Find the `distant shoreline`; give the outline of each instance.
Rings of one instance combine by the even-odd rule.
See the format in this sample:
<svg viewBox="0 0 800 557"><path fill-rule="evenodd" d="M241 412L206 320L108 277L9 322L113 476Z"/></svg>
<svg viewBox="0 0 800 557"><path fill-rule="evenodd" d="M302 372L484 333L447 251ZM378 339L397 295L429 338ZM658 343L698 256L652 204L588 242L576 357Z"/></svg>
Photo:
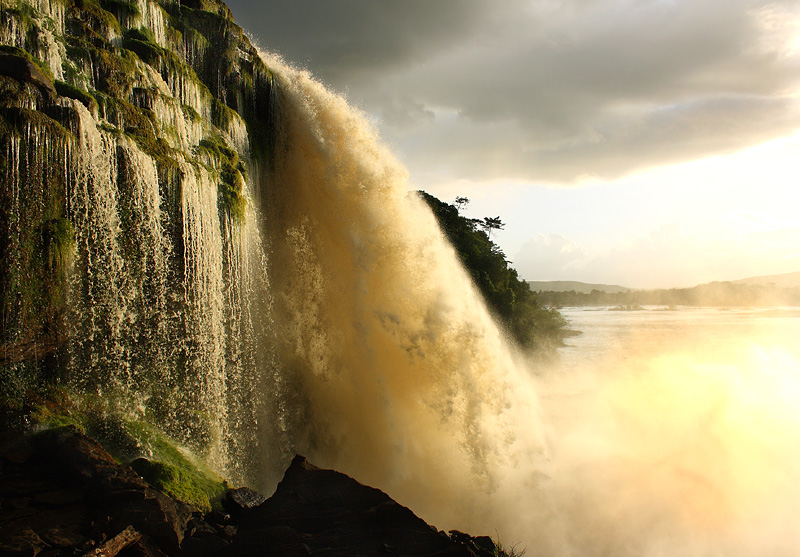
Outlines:
<svg viewBox="0 0 800 557"><path fill-rule="evenodd" d="M681 288L648 290L604 291L596 287L588 292L574 289L566 291L544 290L532 285L540 302L552 307L587 306L603 306L627 308L634 308L638 306L654 306L675 307L679 306L698 307L758 307L771 308L800 306L800 286L788 287L778 285L774 283L764 284L741 282L714 282L689 288Z"/></svg>
<svg viewBox="0 0 800 557"><path fill-rule="evenodd" d="M780 288L800 288L800 271L790 273L774 275L755 276L742 279L723 281L715 281L688 287L646 288L624 286L616 284L590 283L580 281L566 280L541 281L525 280L534 292L565 292L574 291L588 294L595 290L608 293L618 293L632 291L662 291L691 289L713 284L723 284L769 286Z"/></svg>

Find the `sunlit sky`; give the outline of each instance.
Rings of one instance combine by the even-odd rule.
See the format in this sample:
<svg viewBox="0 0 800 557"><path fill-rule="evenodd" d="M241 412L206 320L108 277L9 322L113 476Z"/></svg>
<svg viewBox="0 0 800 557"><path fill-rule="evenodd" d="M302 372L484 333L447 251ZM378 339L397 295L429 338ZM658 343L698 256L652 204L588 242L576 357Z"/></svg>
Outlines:
<svg viewBox="0 0 800 557"><path fill-rule="evenodd" d="M230 0L233 15L262 49L279 53L288 61L306 69L365 112L410 171L412 188L423 189L450 203L457 195L471 198L467 216L500 216L506 227L492 236L524 278L531 280L576 280L639 287L688 286L704 282L800 271L800 2L793 0L420 0Z"/></svg>

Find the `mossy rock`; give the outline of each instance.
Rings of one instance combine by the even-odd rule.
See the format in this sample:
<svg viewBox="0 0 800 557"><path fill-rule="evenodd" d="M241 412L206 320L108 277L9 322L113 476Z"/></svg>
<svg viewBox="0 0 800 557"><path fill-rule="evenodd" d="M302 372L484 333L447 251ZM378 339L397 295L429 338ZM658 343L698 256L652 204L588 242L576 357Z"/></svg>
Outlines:
<svg viewBox="0 0 800 557"><path fill-rule="evenodd" d="M139 442L143 450L141 454L147 454L152 459L169 465L180 470L205 492L212 502L221 498L225 490L224 481L199 460L191 456L189 452L182 448L171 438L154 426L147 422L139 420L126 421L127 432Z"/></svg>
<svg viewBox="0 0 800 557"><path fill-rule="evenodd" d="M77 19L88 24L89 27L102 38L107 40L114 36L121 34L121 28L119 22L113 13L105 9L95 0L74 0L74 7L81 12Z"/></svg>
<svg viewBox="0 0 800 557"><path fill-rule="evenodd" d="M36 62L31 56L17 48L12 47L8 47L0 51L0 74L11 77L22 83L29 83L39 89L44 96L51 97L55 95L52 72L44 65Z"/></svg>
<svg viewBox="0 0 800 557"><path fill-rule="evenodd" d="M138 3L133 1L119 0L100 0L100 6L106 11L115 15L118 19L122 17L126 17L128 18L141 15Z"/></svg>
<svg viewBox="0 0 800 557"><path fill-rule="evenodd" d="M31 423L40 428L57 432L66 428L83 433L94 438L120 463L129 463L149 483L166 494L207 511L219 506L227 487L223 480L166 434L151 424L142 420L130 419L111 411L107 400L70 392L62 388L55 388L49 392L43 392L34 404L30 416Z"/></svg>
<svg viewBox="0 0 800 557"><path fill-rule="evenodd" d="M174 498L194 506L204 512L208 512L212 510L211 498L202 485L199 477L176 466L164 462L149 460L145 458L137 458L129 464L141 477L153 487Z"/></svg>
<svg viewBox="0 0 800 557"><path fill-rule="evenodd" d="M80 101L91 113L96 113L98 109L98 104L94 97L91 93L82 90L65 82L56 80L55 85L55 90L59 96L74 99Z"/></svg>
<svg viewBox="0 0 800 557"><path fill-rule="evenodd" d="M163 51L158 45L153 42L126 37L123 42L123 47L135 53L142 61L158 70L160 70Z"/></svg>
<svg viewBox="0 0 800 557"><path fill-rule="evenodd" d="M10 76L0 75L0 107L16 107L20 108L35 103L37 99L36 89Z"/></svg>
<svg viewBox="0 0 800 557"><path fill-rule="evenodd" d="M219 169L220 181L218 187L219 206L230 218L234 224L242 224L246 218L247 200L244 194L244 188L246 177L246 169L235 150L229 147L221 137L217 136L203 138L197 148L197 152L204 154L214 161L214 166Z"/></svg>
<svg viewBox="0 0 800 557"><path fill-rule="evenodd" d="M244 180L241 174L235 169L225 169L221 174L222 180L218 187L219 201L221 207L228 215L234 224L243 224L245 220L247 205L247 200L243 193L244 184Z"/></svg>
<svg viewBox="0 0 800 557"><path fill-rule="evenodd" d="M222 2L218 2L214 0L183 0L181 3L181 15L195 20L200 19L209 19L213 21L223 20L232 23L233 21L233 15L227 5Z"/></svg>

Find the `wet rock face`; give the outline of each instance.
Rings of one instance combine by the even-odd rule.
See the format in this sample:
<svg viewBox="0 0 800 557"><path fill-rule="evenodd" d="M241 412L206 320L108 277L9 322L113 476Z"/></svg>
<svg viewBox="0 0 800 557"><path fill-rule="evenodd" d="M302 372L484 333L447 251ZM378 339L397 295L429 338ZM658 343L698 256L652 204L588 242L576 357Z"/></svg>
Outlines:
<svg viewBox="0 0 800 557"><path fill-rule="evenodd" d="M31 438L6 435L0 442L0 496L3 502L0 506L0 554L35 555L46 550L51 554L71 555L105 548L104 554L109 555L109 546L119 551L127 547L137 547L146 554L177 554L188 535L192 534L189 523L199 515L190 507L151 488L131 468L116 463L100 444L71 427L46 431Z"/></svg>
<svg viewBox="0 0 800 557"><path fill-rule="evenodd" d="M474 543L476 539L464 534L450 535L438 531L381 491L361 484L349 477L336 471L317 468L298 455L287 470L274 495L263 504L240 518L237 536L227 550L227 555L254 555L268 547L271 553L277 555L295 555L323 553L327 555L492 555L494 546L489 549L485 539L481 538L482 545Z"/></svg>
<svg viewBox="0 0 800 557"><path fill-rule="evenodd" d="M495 547L489 538L475 538L459 532L441 533L382 492L335 471L317 468L299 456L295 458L273 496L268 499L247 488L230 489L224 500L229 515L215 511L203 516L199 511L150 487L130 467L118 464L97 441L68 426L29 437L7 433L0 436L0 555L130 555L149 556L276 555L414 555L493 556Z"/></svg>
<svg viewBox="0 0 800 557"><path fill-rule="evenodd" d="M267 498L255 491L246 487L232 489L227 492L222 502L222 504L226 510L235 516L241 515L256 508L265 502Z"/></svg>
<svg viewBox="0 0 800 557"><path fill-rule="evenodd" d="M49 97L56 97L56 92L53 83L29 60L23 57L10 54L0 53L0 75L5 75L13 78L21 82L27 82L33 84L44 94Z"/></svg>

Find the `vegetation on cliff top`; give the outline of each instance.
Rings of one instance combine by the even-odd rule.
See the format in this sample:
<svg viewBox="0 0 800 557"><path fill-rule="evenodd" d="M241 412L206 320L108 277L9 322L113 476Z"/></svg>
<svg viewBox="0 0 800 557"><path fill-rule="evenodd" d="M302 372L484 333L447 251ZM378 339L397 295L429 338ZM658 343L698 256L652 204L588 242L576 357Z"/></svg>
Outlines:
<svg viewBox="0 0 800 557"><path fill-rule="evenodd" d="M563 338L569 334L567 321L557 310L543 306L525 281L519 279L517 272L509 264L500 248L491 240L488 232L503 227L498 217L480 220L467 218L461 215L457 206L446 203L421 190L420 195L432 210L445 234L455 249L474 282L491 310L513 338L525 349L551 350L560 345ZM469 200L458 198L462 203Z"/></svg>

